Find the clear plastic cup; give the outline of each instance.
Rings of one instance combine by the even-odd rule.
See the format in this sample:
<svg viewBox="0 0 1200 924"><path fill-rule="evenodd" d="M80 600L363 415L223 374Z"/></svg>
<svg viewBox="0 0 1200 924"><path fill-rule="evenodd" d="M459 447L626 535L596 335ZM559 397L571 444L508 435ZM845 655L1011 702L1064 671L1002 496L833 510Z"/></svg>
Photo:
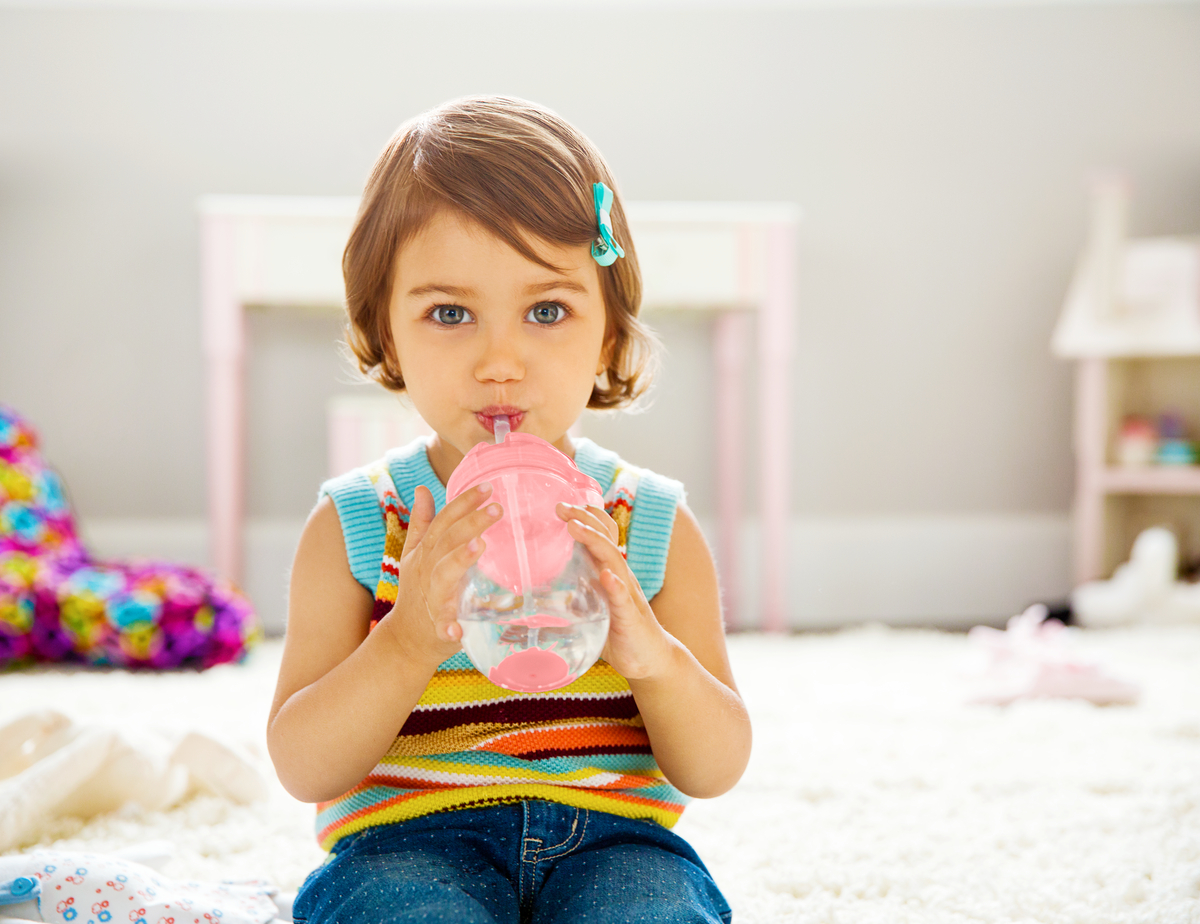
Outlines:
<svg viewBox="0 0 1200 924"><path fill-rule="evenodd" d="M487 548L463 580L459 611L463 648L476 667L495 684L508 689L529 692L553 690L573 682L599 659L608 632L609 610L591 554L573 540L555 509L559 502L603 507L600 486L546 441L528 434L498 432L499 443L476 445L455 470L446 486L448 501L485 480L494 485L491 500L501 504L505 514L482 534Z"/></svg>

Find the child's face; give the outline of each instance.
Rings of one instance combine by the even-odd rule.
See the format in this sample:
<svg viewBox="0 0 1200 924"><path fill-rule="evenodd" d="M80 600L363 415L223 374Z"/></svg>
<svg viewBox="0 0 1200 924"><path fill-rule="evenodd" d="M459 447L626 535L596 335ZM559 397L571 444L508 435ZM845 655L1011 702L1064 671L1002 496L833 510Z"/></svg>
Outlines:
<svg viewBox="0 0 1200 924"><path fill-rule="evenodd" d="M508 412L513 430L534 434L570 452L566 432L588 403L600 363L607 321L598 272L588 244L564 246L532 238L531 245L551 263L566 270L561 275L527 260L498 237L452 212L442 211L402 249L398 256L390 308L391 329L399 366L415 408L438 435L430 455L437 454L444 467L452 468L477 443L493 440L493 416Z"/></svg>

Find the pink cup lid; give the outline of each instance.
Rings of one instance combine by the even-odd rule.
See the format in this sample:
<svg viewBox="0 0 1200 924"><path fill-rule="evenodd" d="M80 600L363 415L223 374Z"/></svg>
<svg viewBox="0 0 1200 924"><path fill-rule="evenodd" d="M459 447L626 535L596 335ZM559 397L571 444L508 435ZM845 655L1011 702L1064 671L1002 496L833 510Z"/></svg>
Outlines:
<svg viewBox="0 0 1200 924"><path fill-rule="evenodd" d="M481 443L472 448L452 474L446 488L447 501L485 480L493 484L492 500L502 504L505 516L482 534L487 545L478 565L493 582L520 594L526 585L531 588L547 583L560 573L572 556L574 541L554 509L558 503L604 507L599 483L577 468L571 459L544 440L530 434L512 433L500 444Z"/></svg>

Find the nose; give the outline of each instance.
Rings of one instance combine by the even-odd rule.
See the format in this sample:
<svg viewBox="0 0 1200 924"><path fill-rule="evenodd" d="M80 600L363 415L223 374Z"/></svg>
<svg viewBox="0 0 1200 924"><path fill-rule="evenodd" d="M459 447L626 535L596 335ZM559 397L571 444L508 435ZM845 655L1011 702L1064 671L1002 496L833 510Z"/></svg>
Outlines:
<svg viewBox="0 0 1200 924"><path fill-rule="evenodd" d="M482 349L475 366L475 379L482 383L502 383L522 380L525 373L525 368L516 334L504 328L496 328L485 333L482 339Z"/></svg>

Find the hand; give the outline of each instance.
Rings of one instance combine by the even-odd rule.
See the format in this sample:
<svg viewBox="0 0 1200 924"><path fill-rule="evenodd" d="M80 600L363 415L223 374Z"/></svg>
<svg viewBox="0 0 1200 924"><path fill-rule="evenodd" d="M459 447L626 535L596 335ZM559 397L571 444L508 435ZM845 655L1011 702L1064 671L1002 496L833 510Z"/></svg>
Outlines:
<svg viewBox="0 0 1200 924"><path fill-rule="evenodd" d="M616 522L601 508L559 504L556 510L559 517L567 522L569 534L584 546L593 558L600 573L600 582L607 595L610 612L610 629L601 657L627 679L648 679L659 673L666 664L674 640L660 624L617 545L619 533Z"/></svg>
<svg viewBox="0 0 1200 924"><path fill-rule="evenodd" d="M418 485L399 567L397 602L379 625L387 625L406 654L420 665L432 669L461 649L462 628L457 621L460 582L468 568L477 561L486 546L481 534L501 517L503 509L496 502L481 507L492 492L491 484L485 483L464 492L449 503L435 517L433 497L427 487Z"/></svg>

